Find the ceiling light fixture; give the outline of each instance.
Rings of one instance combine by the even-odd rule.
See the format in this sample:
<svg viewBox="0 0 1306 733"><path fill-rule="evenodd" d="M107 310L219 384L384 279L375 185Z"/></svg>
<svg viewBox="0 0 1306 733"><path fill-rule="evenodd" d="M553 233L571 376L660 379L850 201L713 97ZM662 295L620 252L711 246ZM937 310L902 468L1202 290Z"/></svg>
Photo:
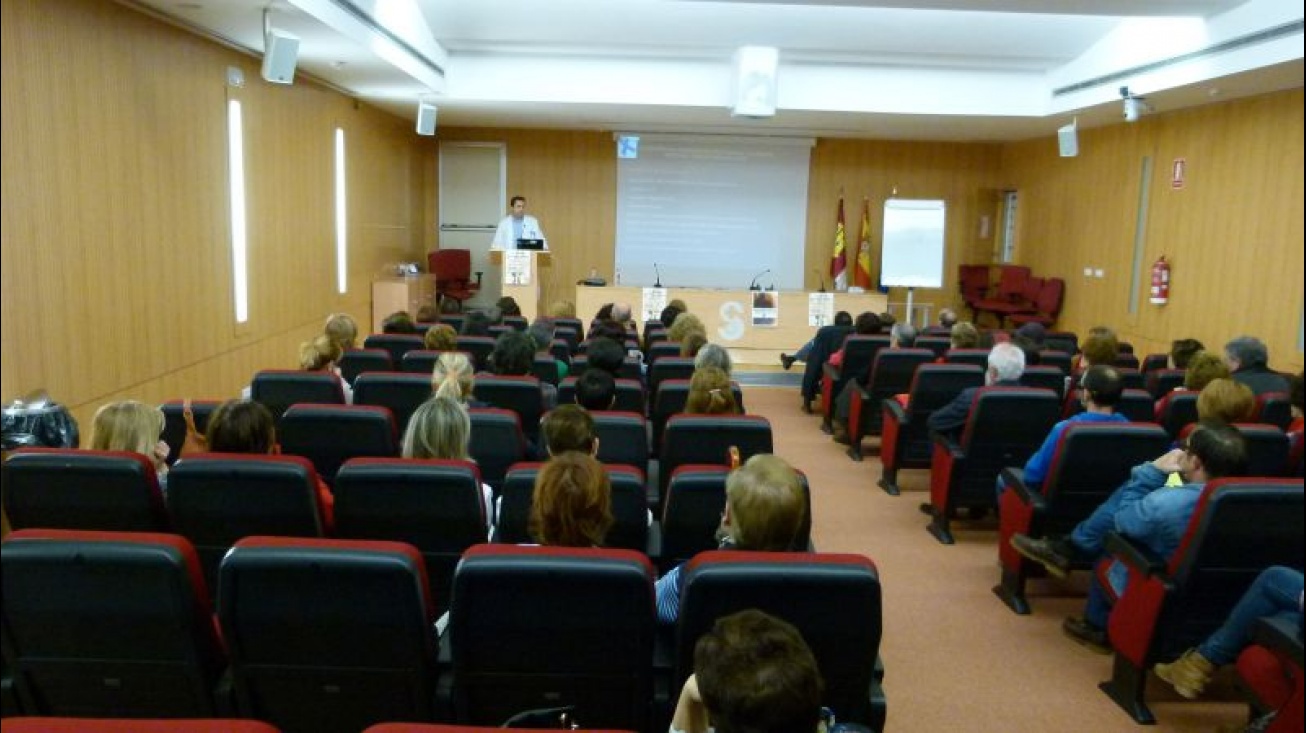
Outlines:
<svg viewBox="0 0 1306 733"><path fill-rule="evenodd" d="M1152 112L1153 108L1146 102L1146 98L1131 93L1127 86L1122 86L1119 91L1123 100L1123 115L1125 120L1130 123L1137 121L1144 112Z"/></svg>

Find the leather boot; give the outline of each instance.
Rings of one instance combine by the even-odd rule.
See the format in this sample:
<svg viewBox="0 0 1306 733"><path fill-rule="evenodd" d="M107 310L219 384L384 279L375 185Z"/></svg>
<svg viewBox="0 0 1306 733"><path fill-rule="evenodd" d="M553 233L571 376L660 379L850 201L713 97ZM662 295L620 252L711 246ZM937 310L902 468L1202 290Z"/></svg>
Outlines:
<svg viewBox="0 0 1306 733"><path fill-rule="evenodd" d="M1189 649L1177 660L1168 664L1158 664L1153 668L1159 678L1172 685L1178 694L1187 699L1195 699L1201 695L1216 669L1214 665L1194 649Z"/></svg>

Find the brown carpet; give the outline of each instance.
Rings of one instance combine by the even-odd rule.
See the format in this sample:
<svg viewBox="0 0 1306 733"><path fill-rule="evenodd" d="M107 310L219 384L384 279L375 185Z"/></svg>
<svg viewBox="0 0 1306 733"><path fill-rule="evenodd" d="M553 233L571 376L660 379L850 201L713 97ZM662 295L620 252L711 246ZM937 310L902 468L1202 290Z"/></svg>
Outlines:
<svg viewBox="0 0 1306 733"><path fill-rule="evenodd" d="M1111 657L1094 654L1064 638L1059 627L1064 616L1081 612L1087 577L1072 577L1068 583L1035 579L1028 588L1032 614L1016 616L990 590L998 580L996 522L953 523L956 545L942 546L925 530L927 519L917 506L928 499L928 470L900 471L901 496L891 497L876 485L881 473L874 437L866 440L867 460L856 464L819 427L819 417L801 414L797 389L749 387L744 398L749 411L772 421L777 452L808 475L813 494L813 539L820 551L861 553L871 558L879 569L884 591L884 636L881 650L886 669L885 685L889 706L888 729L894 732L1095 731L1206 731L1246 721L1247 707L1232 686L1232 670L1225 669L1202 701L1184 701L1159 679L1150 681L1146 699L1159 725L1142 729L1096 687L1110 676Z"/></svg>

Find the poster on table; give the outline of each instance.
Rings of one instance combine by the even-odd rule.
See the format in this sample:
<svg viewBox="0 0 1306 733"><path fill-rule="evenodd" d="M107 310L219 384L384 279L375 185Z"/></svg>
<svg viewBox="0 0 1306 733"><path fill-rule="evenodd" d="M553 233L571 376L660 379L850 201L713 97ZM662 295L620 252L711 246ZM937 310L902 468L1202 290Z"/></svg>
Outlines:
<svg viewBox="0 0 1306 733"><path fill-rule="evenodd" d="M505 284L512 285L531 285L531 258L533 253L528 250L511 250L504 252L504 274Z"/></svg>
<svg viewBox="0 0 1306 733"><path fill-rule="evenodd" d="M808 323L810 327L821 327L833 324L834 308L834 293L817 292L809 294L808 312Z"/></svg>
<svg viewBox="0 0 1306 733"><path fill-rule="evenodd" d="M642 306L641 310L642 316L641 323L659 320L662 312L667 306L667 292L666 288L646 287L642 289Z"/></svg>
<svg viewBox="0 0 1306 733"><path fill-rule="evenodd" d="M752 302L752 325L756 327L775 327L778 321L778 291L758 291L753 293Z"/></svg>

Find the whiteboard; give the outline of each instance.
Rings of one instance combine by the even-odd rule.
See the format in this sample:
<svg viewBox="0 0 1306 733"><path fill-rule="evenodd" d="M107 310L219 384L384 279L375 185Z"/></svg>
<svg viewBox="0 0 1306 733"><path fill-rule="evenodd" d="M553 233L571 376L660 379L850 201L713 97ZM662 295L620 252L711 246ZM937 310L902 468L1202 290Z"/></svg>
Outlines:
<svg viewBox="0 0 1306 733"><path fill-rule="evenodd" d="M945 201L939 200L888 199L884 205L884 228L882 241L881 286L900 287L941 288L943 284L944 258Z"/></svg>

